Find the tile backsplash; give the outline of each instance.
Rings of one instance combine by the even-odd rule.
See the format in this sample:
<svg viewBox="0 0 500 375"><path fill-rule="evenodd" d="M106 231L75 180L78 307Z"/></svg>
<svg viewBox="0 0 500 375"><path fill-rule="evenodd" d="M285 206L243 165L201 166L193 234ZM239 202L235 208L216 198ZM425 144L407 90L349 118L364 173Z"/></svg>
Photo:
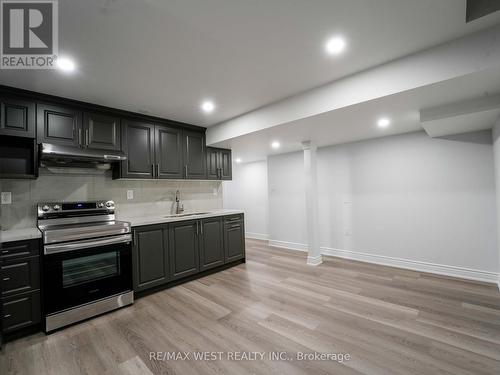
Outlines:
<svg viewBox="0 0 500 375"><path fill-rule="evenodd" d="M0 180L1 191L10 191L12 195L12 204L0 206L1 226L3 230L31 227L36 226L36 206L38 202L96 200L114 200L117 208L116 212L118 217L142 216L150 214L168 214L173 213L175 200L175 193L178 189L181 194L181 201L184 205L185 211L218 209L222 208L222 185L221 181L157 180L112 180L110 172L101 172L85 173L81 172L71 173L53 173L45 169L41 169L39 178L35 180ZM133 190L134 200L127 200L127 190Z"/></svg>

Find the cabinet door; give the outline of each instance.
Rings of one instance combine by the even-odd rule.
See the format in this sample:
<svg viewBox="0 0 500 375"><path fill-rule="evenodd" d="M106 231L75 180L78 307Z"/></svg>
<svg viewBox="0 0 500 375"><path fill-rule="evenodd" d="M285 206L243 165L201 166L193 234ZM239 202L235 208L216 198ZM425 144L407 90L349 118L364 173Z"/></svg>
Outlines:
<svg viewBox="0 0 500 375"><path fill-rule="evenodd" d="M159 125L155 125L155 151L156 173L156 177L162 179L183 179L182 147L182 130L180 129Z"/></svg>
<svg viewBox="0 0 500 375"><path fill-rule="evenodd" d="M164 284L169 280L168 238L168 232L165 226L157 225L134 228L134 235L133 262L134 278L134 292L142 291L152 287Z"/></svg>
<svg viewBox="0 0 500 375"><path fill-rule="evenodd" d="M121 178L145 178L150 179L154 178L154 125L149 123L124 120L122 126L122 138L123 152L127 155L127 160L121 163Z"/></svg>
<svg viewBox="0 0 500 375"><path fill-rule="evenodd" d="M121 147L120 119L119 118L96 113L84 113L83 121L84 137L84 143L85 147L96 149L111 150L120 151Z"/></svg>
<svg viewBox="0 0 500 375"><path fill-rule="evenodd" d="M82 112L71 108L42 104L38 104L37 109L38 143L49 143L70 146L79 146L83 143Z"/></svg>
<svg viewBox="0 0 500 375"><path fill-rule="evenodd" d="M231 180L232 178L232 167L231 150L224 149L220 149L219 152L219 161L220 175L219 175L221 180Z"/></svg>
<svg viewBox="0 0 500 375"><path fill-rule="evenodd" d="M218 180L219 178L219 153L218 149L209 147L207 147L207 152L206 150L207 158L207 179L212 180Z"/></svg>
<svg viewBox="0 0 500 375"><path fill-rule="evenodd" d="M224 243L225 249L225 263L245 258L244 226L243 221L237 221L235 222L227 222L224 229L225 235Z"/></svg>
<svg viewBox="0 0 500 375"><path fill-rule="evenodd" d="M0 135L8 135L32 138L35 138L35 103L27 101L4 97L0 97Z"/></svg>
<svg viewBox="0 0 500 375"><path fill-rule="evenodd" d="M222 217L216 217L214 218L208 218L200 221L200 269L201 271L222 265L224 264L224 254L223 231L223 224Z"/></svg>
<svg viewBox="0 0 500 375"><path fill-rule="evenodd" d="M183 148L184 158L185 178L190 179L207 179L206 170L206 157L205 134L200 132L190 131L183 131Z"/></svg>
<svg viewBox="0 0 500 375"><path fill-rule="evenodd" d="M199 270L199 257L198 234L199 230L198 221L190 220L169 224L169 247L171 271L172 279L177 279L197 273Z"/></svg>

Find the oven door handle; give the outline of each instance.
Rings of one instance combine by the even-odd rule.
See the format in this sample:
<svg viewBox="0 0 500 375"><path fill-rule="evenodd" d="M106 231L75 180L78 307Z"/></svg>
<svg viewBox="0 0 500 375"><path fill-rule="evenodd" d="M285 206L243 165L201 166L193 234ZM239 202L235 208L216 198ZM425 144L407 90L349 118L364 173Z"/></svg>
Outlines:
<svg viewBox="0 0 500 375"><path fill-rule="evenodd" d="M131 234L128 234L115 237L96 240L77 241L68 243L60 244L48 245L44 246L44 254L47 255L77 250L96 247L109 245L123 243L131 242L132 238Z"/></svg>

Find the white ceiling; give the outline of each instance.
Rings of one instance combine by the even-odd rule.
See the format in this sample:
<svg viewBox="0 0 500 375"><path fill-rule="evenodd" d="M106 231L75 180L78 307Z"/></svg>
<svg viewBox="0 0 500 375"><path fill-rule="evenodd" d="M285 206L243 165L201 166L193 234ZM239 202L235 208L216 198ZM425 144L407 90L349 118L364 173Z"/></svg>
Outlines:
<svg viewBox="0 0 500 375"><path fill-rule="evenodd" d="M378 99L339 109L246 135L216 144L216 146L231 148L233 152L233 158L240 158L245 162L261 160L270 155L301 150L301 141L311 140L320 147L391 135L423 130L420 120L420 110L423 109L500 93L500 66L499 68L487 70L431 85L391 95ZM387 116L392 120L392 124L387 129L379 129L376 124L377 120L383 116ZM280 150L274 150L269 146L274 139L281 143Z"/></svg>
<svg viewBox="0 0 500 375"><path fill-rule="evenodd" d="M353 73L499 23L500 11L465 25L465 0L220 0L84 0L60 0L60 52L74 58L78 66L76 74L66 76L57 71L0 71L0 83L129 110L142 112L205 126L209 126L286 97ZM340 32L348 41L347 53L337 58L327 57L323 52L323 44L326 38ZM218 107L212 115L202 114L199 109L200 101L206 98L214 99Z"/></svg>

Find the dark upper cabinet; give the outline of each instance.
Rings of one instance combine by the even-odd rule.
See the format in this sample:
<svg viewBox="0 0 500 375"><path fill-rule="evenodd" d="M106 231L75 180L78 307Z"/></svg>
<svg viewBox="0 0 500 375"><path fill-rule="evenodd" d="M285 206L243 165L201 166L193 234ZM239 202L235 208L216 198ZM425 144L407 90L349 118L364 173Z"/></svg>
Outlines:
<svg viewBox="0 0 500 375"><path fill-rule="evenodd" d="M198 221L192 220L188 221L183 221L169 224L169 246L171 273L172 279L178 279L199 272L199 240L198 242L199 225Z"/></svg>
<svg viewBox="0 0 500 375"><path fill-rule="evenodd" d="M245 258L244 226L243 218L234 220L236 219L230 217L226 217L224 225L224 237L225 257L225 261L229 262Z"/></svg>
<svg viewBox="0 0 500 375"><path fill-rule="evenodd" d="M183 162L182 158L183 154L182 149L182 129L159 125L155 125L155 151L156 173L156 178L165 179L183 179Z"/></svg>
<svg viewBox="0 0 500 375"><path fill-rule="evenodd" d="M0 97L0 134L5 135L18 136L22 137L35 138L36 134L35 129L35 119L36 115L35 110L35 103L30 101L20 100L14 98Z"/></svg>
<svg viewBox="0 0 500 375"><path fill-rule="evenodd" d="M167 227L160 225L154 225L135 228L134 233L133 261L134 271L134 291L139 292L166 283L169 279L168 233Z"/></svg>
<svg viewBox="0 0 500 375"><path fill-rule="evenodd" d="M201 132L183 130L183 148L185 176L186 179L207 179L206 162L206 157L205 134Z"/></svg>
<svg viewBox="0 0 500 375"><path fill-rule="evenodd" d="M220 149L219 152L220 180L231 180L232 178L232 163L231 150L225 149Z"/></svg>
<svg viewBox="0 0 500 375"><path fill-rule="evenodd" d="M222 217L215 217L200 220L200 270L204 270L219 266L224 264L224 252L223 229L223 221Z"/></svg>
<svg viewBox="0 0 500 375"><path fill-rule="evenodd" d="M232 165L231 150L208 147L206 152L207 156L207 179L214 180L232 180Z"/></svg>
<svg viewBox="0 0 500 375"><path fill-rule="evenodd" d="M212 180L218 180L219 178L219 150L215 148L209 147L207 147L207 152L206 150L207 158L207 179Z"/></svg>
<svg viewBox="0 0 500 375"><path fill-rule="evenodd" d="M120 164L121 172L119 178L155 178L154 153L154 134L155 126L149 123L126 120L122 120L122 147L123 151L127 156L127 160Z"/></svg>
<svg viewBox="0 0 500 375"><path fill-rule="evenodd" d="M92 113L86 112L83 116L83 133L82 146L89 148L107 150L112 150L117 151L121 150L121 142L120 119L116 117L106 115L97 113Z"/></svg>
<svg viewBox="0 0 500 375"><path fill-rule="evenodd" d="M72 108L45 104L37 104L37 133L38 143L50 143L71 146L80 146L83 141L82 116L82 112Z"/></svg>

